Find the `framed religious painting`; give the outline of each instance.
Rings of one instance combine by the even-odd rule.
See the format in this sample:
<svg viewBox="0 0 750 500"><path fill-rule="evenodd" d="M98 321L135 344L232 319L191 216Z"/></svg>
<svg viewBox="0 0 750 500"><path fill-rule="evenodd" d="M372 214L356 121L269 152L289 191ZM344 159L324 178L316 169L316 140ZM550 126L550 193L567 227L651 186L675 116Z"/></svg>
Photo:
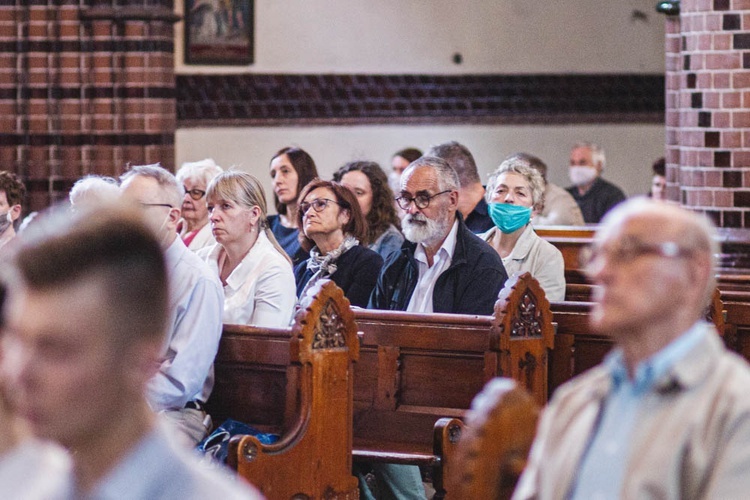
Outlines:
<svg viewBox="0 0 750 500"><path fill-rule="evenodd" d="M232 65L246 65L254 62L254 39L253 20L254 0L185 0L185 64Z"/></svg>

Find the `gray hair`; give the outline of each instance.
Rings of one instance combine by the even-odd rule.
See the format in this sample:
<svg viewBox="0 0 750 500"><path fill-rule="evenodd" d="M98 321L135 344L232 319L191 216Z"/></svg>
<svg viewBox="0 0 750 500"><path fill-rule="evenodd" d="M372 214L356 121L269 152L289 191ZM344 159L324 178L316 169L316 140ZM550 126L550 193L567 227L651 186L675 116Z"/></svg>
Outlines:
<svg viewBox="0 0 750 500"><path fill-rule="evenodd" d="M204 185L208 185L212 179L223 172L223 168L216 164L214 160L210 158L193 162L184 162L176 174L176 180L183 185L186 179L199 180L203 181Z"/></svg>
<svg viewBox="0 0 750 500"><path fill-rule="evenodd" d="M529 185L531 191L532 203L533 208L538 211L542 210L544 203L544 193L546 186L543 178L540 172L531 166L527 161L516 157L512 157L502 162L498 168L490 176L486 187L485 198L489 203L497 186L499 177L505 173L514 173L522 176Z"/></svg>
<svg viewBox="0 0 750 500"><path fill-rule="evenodd" d="M88 175L75 182L69 193L69 200L71 205L75 207L85 204L99 204L109 202L120 196L120 191L117 180L111 177L95 175Z"/></svg>
<svg viewBox="0 0 750 500"><path fill-rule="evenodd" d="M538 157L528 153L522 152L518 152L512 154L505 158L504 162L513 160L514 161L518 161L525 162L531 167L539 171L546 184L547 180L547 174L548 168L545 162Z"/></svg>
<svg viewBox="0 0 750 500"><path fill-rule="evenodd" d="M458 191L460 186L459 177L456 172L446 160L436 157L425 155L416 160L409 165L402 175L402 179L406 179L406 174L418 168L429 168L435 170L438 180L438 187L439 191L445 191L447 190Z"/></svg>
<svg viewBox="0 0 750 500"><path fill-rule="evenodd" d="M168 202L175 208L180 208L185 194L184 189L173 174L165 169L158 163L154 164L138 166L134 166L129 170L120 176L120 182L124 183L129 179L139 176L155 179L168 197Z"/></svg>
<svg viewBox="0 0 750 500"><path fill-rule="evenodd" d="M481 181L475 160L472 154L467 147L455 141L451 141L440 144L431 147L425 156L431 156L443 159L455 170L458 176L461 188L477 183L481 183Z"/></svg>
<svg viewBox="0 0 750 500"><path fill-rule="evenodd" d="M591 151L592 162L594 167L600 164L602 170L606 167L606 158L604 150L602 147L595 143L586 141L580 141L575 143L572 149L585 148Z"/></svg>

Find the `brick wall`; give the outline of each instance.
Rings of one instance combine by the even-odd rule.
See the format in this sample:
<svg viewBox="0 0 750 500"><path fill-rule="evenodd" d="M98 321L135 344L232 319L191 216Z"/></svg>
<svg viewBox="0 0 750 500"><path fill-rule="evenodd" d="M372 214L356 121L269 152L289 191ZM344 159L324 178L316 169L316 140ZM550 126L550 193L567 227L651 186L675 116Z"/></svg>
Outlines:
<svg viewBox="0 0 750 500"><path fill-rule="evenodd" d="M171 0L107 0L7 0L0 3L0 168L17 172L25 181L29 190L26 211L37 210L65 196L75 180L88 173L119 175L129 161L134 164L160 162L172 168L174 154L175 108L175 80L173 66L173 13Z"/></svg>
<svg viewBox="0 0 750 500"><path fill-rule="evenodd" d="M668 196L686 206L706 212L720 227L750 227L750 0L682 0L680 18L667 18L666 53L666 140Z"/></svg>

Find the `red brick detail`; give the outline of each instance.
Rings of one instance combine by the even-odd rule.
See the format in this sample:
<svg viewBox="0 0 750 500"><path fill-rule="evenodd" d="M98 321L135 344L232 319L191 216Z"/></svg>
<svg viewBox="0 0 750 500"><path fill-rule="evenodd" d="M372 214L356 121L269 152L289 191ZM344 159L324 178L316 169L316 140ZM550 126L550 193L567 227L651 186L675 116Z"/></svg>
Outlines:
<svg viewBox="0 0 750 500"><path fill-rule="evenodd" d="M118 175L127 162L140 163L153 159L171 167L174 161L175 97L173 25L167 22L128 21L117 23L105 20L89 22L80 20L81 6L98 2L36 1L28 8L29 22L24 24L22 14L26 7L0 6L0 42L6 45L27 44L31 49L21 53L0 52L0 129L3 133L0 155L3 167L14 171L31 183L25 210L37 210L58 199L63 199L73 181L84 174ZM146 2L137 2L141 9L172 9L172 1Z"/></svg>

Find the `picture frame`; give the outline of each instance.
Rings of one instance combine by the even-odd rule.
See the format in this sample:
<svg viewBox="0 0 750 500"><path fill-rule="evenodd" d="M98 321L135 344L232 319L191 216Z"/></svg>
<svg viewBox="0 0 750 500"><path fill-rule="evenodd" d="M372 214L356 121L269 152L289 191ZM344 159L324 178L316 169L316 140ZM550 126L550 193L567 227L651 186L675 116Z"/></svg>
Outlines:
<svg viewBox="0 0 750 500"><path fill-rule="evenodd" d="M184 30L185 48L185 63L193 65L246 65L254 63L254 0L185 0Z"/></svg>

